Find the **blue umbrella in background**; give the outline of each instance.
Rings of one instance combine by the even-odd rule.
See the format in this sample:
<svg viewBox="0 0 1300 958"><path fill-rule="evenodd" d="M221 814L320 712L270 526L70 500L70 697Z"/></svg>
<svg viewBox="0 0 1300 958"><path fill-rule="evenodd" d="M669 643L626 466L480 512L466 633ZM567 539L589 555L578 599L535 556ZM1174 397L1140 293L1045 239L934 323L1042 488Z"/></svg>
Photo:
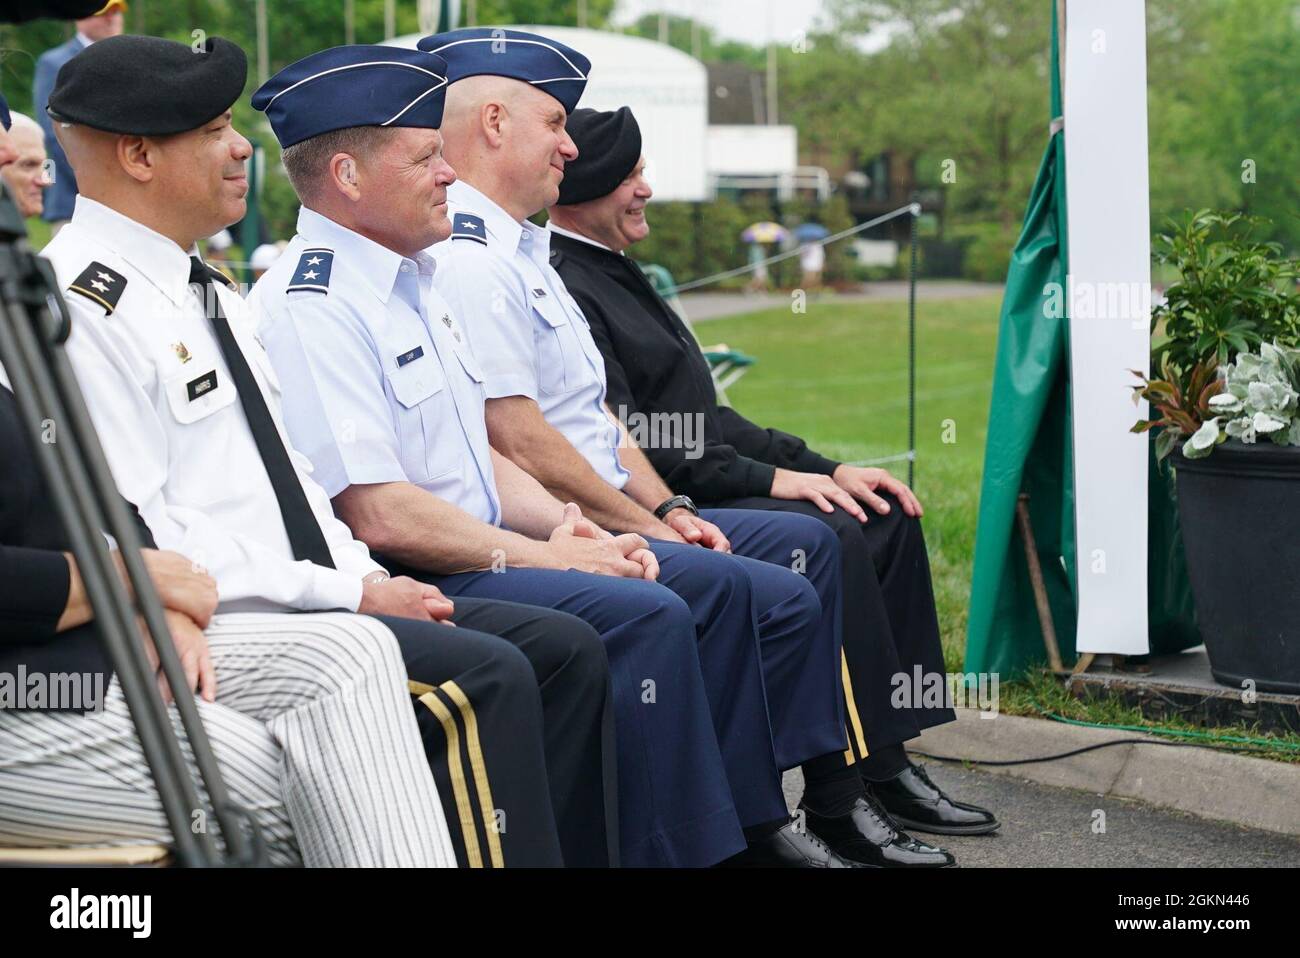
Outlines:
<svg viewBox="0 0 1300 958"><path fill-rule="evenodd" d="M830 231L822 224L814 222L806 222L794 228L794 236L801 243L807 243L816 242L825 238L830 235Z"/></svg>

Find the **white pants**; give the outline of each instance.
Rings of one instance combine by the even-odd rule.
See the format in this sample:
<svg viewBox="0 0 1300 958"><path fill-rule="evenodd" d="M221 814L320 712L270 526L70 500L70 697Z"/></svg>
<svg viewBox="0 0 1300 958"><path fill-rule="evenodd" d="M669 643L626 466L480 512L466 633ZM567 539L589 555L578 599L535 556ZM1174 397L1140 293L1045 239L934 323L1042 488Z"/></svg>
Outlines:
<svg viewBox="0 0 1300 958"><path fill-rule="evenodd" d="M326 613L305 615L235 614L216 616L206 632L217 679L217 702L197 704L230 796L257 821L272 864L320 866L455 866L455 859L433 777L425 759L406 686L406 674L395 638L382 623L362 616ZM114 678L101 712L73 713L0 711L0 845L47 846L167 844L172 838L118 682ZM194 761L174 705L170 713L191 769ZM210 806L205 820L217 829Z"/></svg>

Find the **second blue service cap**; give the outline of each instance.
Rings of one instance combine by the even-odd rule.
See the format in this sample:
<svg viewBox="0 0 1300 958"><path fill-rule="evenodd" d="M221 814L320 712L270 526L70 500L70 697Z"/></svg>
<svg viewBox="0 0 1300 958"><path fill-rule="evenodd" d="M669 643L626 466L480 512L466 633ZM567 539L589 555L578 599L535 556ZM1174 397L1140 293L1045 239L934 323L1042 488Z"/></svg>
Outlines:
<svg viewBox="0 0 1300 958"><path fill-rule="evenodd" d="M305 57L279 71L253 94L252 107L266 113L279 143L284 148L333 130L364 126L395 126L433 128L441 126L447 82L447 65L441 57L416 50L380 45L351 45L331 48Z"/></svg>
<svg viewBox="0 0 1300 958"><path fill-rule="evenodd" d="M496 75L526 82L550 94L562 103L567 113L572 113L585 89L591 65L589 59L565 44L528 32L498 28L470 28L447 32L423 38L418 44L420 49L439 56L446 60L449 84L476 75Z"/></svg>

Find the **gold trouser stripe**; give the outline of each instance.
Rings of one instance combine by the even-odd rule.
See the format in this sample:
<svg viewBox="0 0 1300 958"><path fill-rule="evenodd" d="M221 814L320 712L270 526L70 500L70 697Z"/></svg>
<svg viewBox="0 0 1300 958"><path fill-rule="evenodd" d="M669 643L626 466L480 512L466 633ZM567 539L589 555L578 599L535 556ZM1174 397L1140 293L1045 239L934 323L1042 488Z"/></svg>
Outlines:
<svg viewBox="0 0 1300 958"><path fill-rule="evenodd" d="M443 683L440 687L459 709L466 732L467 749L480 803L480 809L484 824L491 864L497 869L505 866L495 818L496 812L492 799L486 765L480 741L476 715L467 696L453 680Z"/></svg>
<svg viewBox="0 0 1300 958"><path fill-rule="evenodd" d="M849 714L861 758L866 758L868 753L861 721L856 705L846 656L841 649L842 679ZM846 761L852 752L852 748L846 751ZM852 746L852 737L849 744Z"/></svg>
<svg viewBox="0 0 1300 958"><path fill-rule="evenodd" d="M429 689L417 699L436 716L443 728L447 743L448 770L465 845L469 868L482 868L483 864L471 805L459 751L459 732L451 712L437 696L434 689L421 683L407 683L412 692L417 688Z"/></svg>

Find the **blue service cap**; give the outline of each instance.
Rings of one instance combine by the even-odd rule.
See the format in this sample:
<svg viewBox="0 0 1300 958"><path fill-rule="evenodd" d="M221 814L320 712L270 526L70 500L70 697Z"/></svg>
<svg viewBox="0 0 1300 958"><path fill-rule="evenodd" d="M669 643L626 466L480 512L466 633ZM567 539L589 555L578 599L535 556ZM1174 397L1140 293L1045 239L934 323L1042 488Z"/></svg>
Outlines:
<svg viewBox="0 0 1300 958"><path fill-rule="evenodd" d="M353 45L334 47L308 56L280 70L253 94L252 107L266 113L280 145L285 148L329 131L362 126L391 126L433 128L441 126L447 82L447 66L442 58L420 51L381 45Z"/></svg>
<svg viewBox="0 0 1300 958"><path fill-rule="evenodd" d="M471 28L447 32L423 38L418 44L419 49L442 57L447 63L449 84L474 75L494 75L521 80L549 93L562 103L568 114L574 110L585 88L591 65L589 59L565 44L531 33L501 28Z"/></svg>

